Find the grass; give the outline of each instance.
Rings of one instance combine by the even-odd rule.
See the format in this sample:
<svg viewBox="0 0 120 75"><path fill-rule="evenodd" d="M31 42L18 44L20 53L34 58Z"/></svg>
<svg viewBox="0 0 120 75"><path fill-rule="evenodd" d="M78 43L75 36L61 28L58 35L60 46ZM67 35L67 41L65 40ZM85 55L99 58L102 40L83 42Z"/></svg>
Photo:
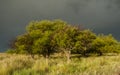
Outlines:
<svg viewBox="0 0 120 75"><path fill-rule="evenodd" d="M63 58L51 58L48 60L49 64L47 63L46 62L45 58L41 57L35 56L35 59L33 59L28 55L23 55L9 54L1 53L0 56L0 75L120 75L120 55L112 56L108 56L94 57L96 56L88 57L72 58L71 57L71 62L68 64L67 64L65 59Z"/></svg>

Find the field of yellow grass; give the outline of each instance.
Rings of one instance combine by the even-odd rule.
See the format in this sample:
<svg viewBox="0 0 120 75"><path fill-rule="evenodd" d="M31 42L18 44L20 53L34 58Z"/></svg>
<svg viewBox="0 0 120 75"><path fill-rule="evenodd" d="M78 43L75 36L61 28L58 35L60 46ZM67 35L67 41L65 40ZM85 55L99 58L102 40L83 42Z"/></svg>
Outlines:
<svg viewBox="0 0 120 75"><path fill-rule="evenodd" d="M34 59L29 56L31 55L24 55L10 54L0 53L0 75L120 75L120 55L112 56L102 56L98 57L94 56L90 57L71 58L71 61L68 65L66 62L65 58L50 58L47 64L45 58L36 56L35 57Z"/></svg>

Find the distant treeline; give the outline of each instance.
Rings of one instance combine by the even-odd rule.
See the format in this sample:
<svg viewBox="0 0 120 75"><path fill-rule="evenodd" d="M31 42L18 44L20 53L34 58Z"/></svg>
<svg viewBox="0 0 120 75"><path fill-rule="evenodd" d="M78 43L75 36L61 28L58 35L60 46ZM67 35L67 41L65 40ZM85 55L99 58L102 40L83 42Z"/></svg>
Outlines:
<svg viewBox="0 0 120 75"><path fill-rule="evenodd" d="M73 54L80 54L84 56L85 56L92 53L92 54L96 54L101 55L104 53L119 53L120 51L120 42L118 42L110 33L109 35L99 34L97 35L90 30L83 29L79 26L75 25L71 25L61 20L52 20L54 21L47 20L44 20L40 21L34 21L30 22L28 26L26 28L27 31L23 34L17 37L14 40L11 44L11 49L10 49L6 52L11 53L26 54L30 54L33 56L36 54L42 55L45 57L49 57L51 54L56 53L64 53L69 61L70 58L70 55Z"/></svg>

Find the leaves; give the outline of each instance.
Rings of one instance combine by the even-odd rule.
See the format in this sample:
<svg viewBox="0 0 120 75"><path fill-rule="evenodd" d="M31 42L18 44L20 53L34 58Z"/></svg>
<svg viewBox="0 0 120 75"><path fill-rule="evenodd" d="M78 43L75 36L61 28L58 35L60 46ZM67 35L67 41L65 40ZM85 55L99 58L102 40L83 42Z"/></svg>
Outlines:
<svg viewBox="0 0 120 75"><path fill-rule="evenodd" d="M61 52L67 52L71 53L81 54L83 55L88 54L92 52L93 53L103 53L116 52L120 52L120 44L111 34L109 35L102 35L104 34L97 35L91 31L89 30L82 30L78 27L76 27L65 22L61 20L52 20L54 21L47 20L43 20L41 21L34 21L30 22L26 28L27 32L26 32L22 35L18 36L12 44L14 44L10 46L15 46L10 48L14 48L10 50L16 50L14 51L9 51L12 52L20 53L33 54L42 54L44 56L48 56L52 54L52 53Z"/></svg>

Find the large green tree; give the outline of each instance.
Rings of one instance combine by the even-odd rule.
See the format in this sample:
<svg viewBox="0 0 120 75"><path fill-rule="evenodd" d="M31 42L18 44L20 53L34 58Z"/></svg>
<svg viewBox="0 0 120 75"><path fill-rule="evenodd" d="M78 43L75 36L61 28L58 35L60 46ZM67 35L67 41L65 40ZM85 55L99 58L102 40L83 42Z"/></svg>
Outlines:
<svg viewBox="0 0 120 75"><path fill-rule="evenodd" d="M81 54L85 56L88 53L92 52L96 52L100 54L101 55L102 53L115 52L119 52L120 50L120 45L118 41L111 35L105 36L106 35L102 35L96 36L96 34L89 30L81 30L79 27L70 25L67 23L61 20L52 20L54 21L47 20L44 20L40 21L33 21L28 24L26 28L26 32L23 34L17 37L13 43L12 44L12 50L8 51L11 52L19 53L30 54L33 58L35 53L36 54L42 55L47 58L52 54L58 52L63 52L66 56L68 63L70 60L71 53L76 53Z"/></svg>

